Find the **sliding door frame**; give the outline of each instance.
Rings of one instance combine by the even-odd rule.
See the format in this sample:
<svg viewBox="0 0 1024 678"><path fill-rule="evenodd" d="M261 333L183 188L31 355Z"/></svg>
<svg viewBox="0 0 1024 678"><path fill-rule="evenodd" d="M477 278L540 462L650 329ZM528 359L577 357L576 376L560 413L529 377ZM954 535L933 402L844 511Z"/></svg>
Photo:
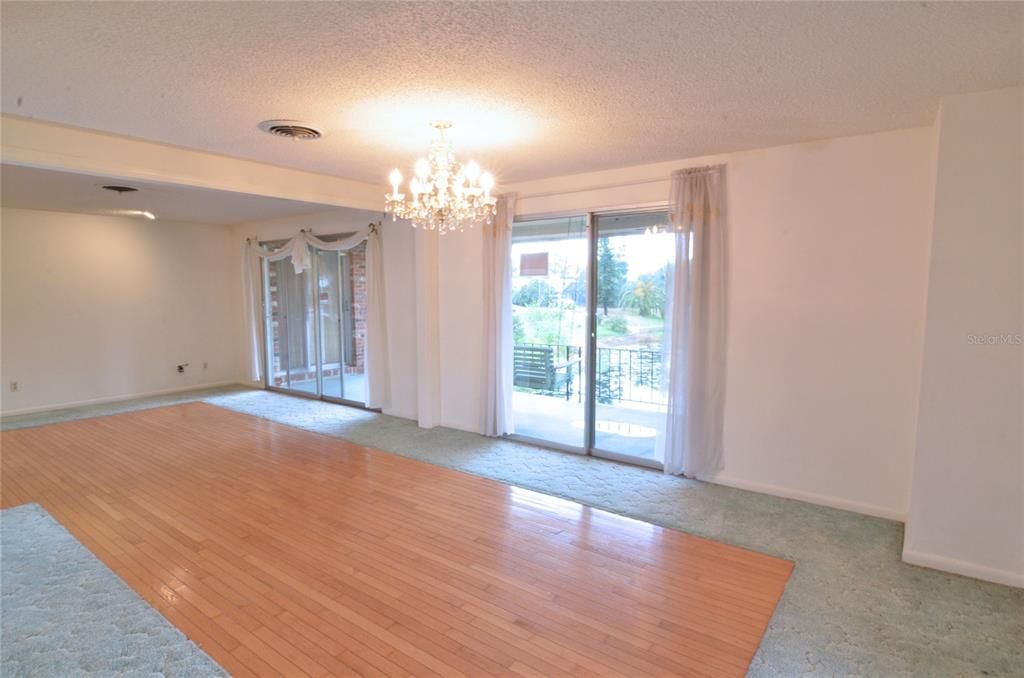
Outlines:
<svg viewBox="0 0 1024 678"><path fill-rule="evenodd" d="M348 255L343 252L338 252L338 292L336 296L339 330L339 377L341 397L321 395L321 399L328 402L366 409L365 404L345 398L345 386L344 373L349 345L354 349L354 335L346 334L347 330L355 331L355 321L351 317L355 310L350 301L350 311L347 317L345 313L345 271L351 271L351 261L347 266L343 263ZM317 317L319 322L320 312L319 292L317 292ZM315 266L319 267L319 255L312 257ZM318 361L322 361L322 345L318 351ZM316 280L319 285L319 271L317 267ZM322 375L322 363L318 368L318 374Z"/></svg>
<svg viewBox="0 0 1024 678"><path fill-rule="evenodd" d="M598 218L626 214L663 212L669 208L668 202L654 202L601 210L577 211L525 215L517 221L531 221L551 218L570 217L585 217L588 255L587 296L587 321L584 352L586 356L586 391L584 401L584 443L582 448L517 434L505 436L511 439L553 450L591 456L628 464L662 470L664 466L662 462L635 457L595 447L596 432L597 346L597 336L598 238Z"/></svg>
<svg viewBox="0 0 1024 678"><path fill-rule="evenodd" d="M320 312L319 283L319 250L314 249L311 259L311 268L307 270L311 278L314 328L313 335L316 339L314 349L317 392L313 393L290 388L291 376L290 368L286 366L285 371L287 388L273 385L271 372L273 343L272 318L269 285L269 260L262 260L262 295L261 304L264 318L263 349L261 358L264 376L263 383L264 388L269 391L358 408L379 413L379 409L369 408L362 402L328 396L323 394L323 370L322 353L323 341ZM341 345L344 341L344 321L341 289L342 281L339 276L339 292L337 296L340 329L343 335L339 339L339 380L344 394L344 384L343 371L345 366L344 353ZM289 358L287 331L283 336L286 354ZM279 292L279 299L284 300L284 294ZM274 244L261 242L260 245ZM286 315L282 309L282 319ZM352 326L354 332L354 320Z"/></svg>
<svg viewBox="0 0 1024 678"><path fill-rule="evenodd" d="M596 423L596 352L597 306L598 270L597 262L598 242L596 235L598 214L590 211L586 216L586 230L588 241L587 323L585 337L585 350L587 355L586 374L587 391L585 397L584 453L593 457Z"/></svg>

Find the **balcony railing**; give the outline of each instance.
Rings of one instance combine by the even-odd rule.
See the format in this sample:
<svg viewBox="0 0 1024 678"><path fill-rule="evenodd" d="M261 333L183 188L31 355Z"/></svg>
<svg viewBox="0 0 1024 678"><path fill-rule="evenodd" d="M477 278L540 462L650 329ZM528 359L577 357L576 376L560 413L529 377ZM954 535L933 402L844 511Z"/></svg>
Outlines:
<svg viewBox="0 0 1024 678"><path fill-rule="evenodd" d="M660 390L662 367L662 359L660 350L603 348L599 347L597 351L596 382L596 398L599 403L607 404L618 401L654 404L661 404L665 402Z"/></svg>
<svg viewBox="0 0 1024 678"><path fill-rule="evenodd" d="M651 404L664 404L665 400L660 388L662 376L661 350L637 349L597 348L596 398L599 403L628 402ZM574 396L582 402L584 389L583 348L579 346L557 344L515 343L514 348L514 387L569 399Z"/></svg>

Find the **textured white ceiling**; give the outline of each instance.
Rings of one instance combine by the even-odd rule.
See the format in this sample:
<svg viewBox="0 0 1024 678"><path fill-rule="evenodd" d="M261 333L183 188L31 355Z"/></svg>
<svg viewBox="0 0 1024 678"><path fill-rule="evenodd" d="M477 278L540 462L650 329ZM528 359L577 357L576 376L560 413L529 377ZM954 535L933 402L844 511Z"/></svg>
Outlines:
<svg viewBox="0 0 1024 678"><path fill-rule="evenodd" d="M441 116L455 120L454 136L462 155L474 155L507 182L932 123L940 95L1010 86L1021 82L1024 3L894 3L361 3L231 2L73 3L3 2L2 109L6 112L384 184L390 166L407 167L429 138L428 120ZM327 138L316 142L291 142L258 133L256 123L267 118L298 118L324 127Z"/></svg>
<svg viewBox="0 0 1024 678"><path fill-rule="evenodd" d="M4 164L0 166L0 203L4 207L96 214L115 214L120 210L150 210L161 220L194 222L214 224L230 224L335 210L336 207L230 192L152 182L125 181L88 175L37 169ZM101 188L109 184L126 185L138 188L138 192L119 195Z"/></svg>

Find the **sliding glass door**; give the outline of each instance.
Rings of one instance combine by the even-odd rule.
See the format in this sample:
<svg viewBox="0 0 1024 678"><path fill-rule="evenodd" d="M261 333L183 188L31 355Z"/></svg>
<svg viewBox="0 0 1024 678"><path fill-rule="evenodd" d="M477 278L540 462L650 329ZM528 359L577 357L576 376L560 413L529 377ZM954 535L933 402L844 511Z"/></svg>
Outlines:
<svg viewBox="0 0 1024 678"><path fill-rule="evenodd" d="M592 447L595 454L634 461L661 463L656 441L662 433L667 411L667 395L663 369L663 349L667 344L665 333L668 296L674 258L674 232L667 228L668 214L657 212L596 216L596 290L594 348L596 377L594 430Z"/></svg>
<svg viewBox="0 0 1024 678"><path fill-rule="evenodd" d="M518 436L582 451L586 446L587 334L589 257L586 216L534 221L514 224L512 241L513 367L513 402L514 424Z"/></svg>
<svg viewBox="0 0 1024 678"><path fill-rule="evenodd" d="M267 262L265 272L266 287L268 303L267 345L268 353L268 386L307 394L318 395L315 332L315 317L313 311L313 277L309 270L296 273L290 259Z"/></svg>
<svg viewBox="0 0 1024 678"><path fill-rule="evenodd" d="M365 263L365 244L347 252L317 251L321 350L322 391L326 398L361 403L365 402L365 379L363 357L366 324Z"/></svg>
<svg viewBox="0 0 1024 678"><path fill-rule="evenodd" d="M267 387L347 403L363 404L365 397L363 350L365 339L365 244L346 252L315 251L310 269L297 274L290 258L264 264L264 296L266 307Z"/></svg>
<svg viewBox="0 0 1024 678"><path fill-rule="evenodd" d="M675 238L665 212L643 212L604 214L516 222L513 227L512 272L514 347L514 425L517 436L581 452L655 466L662 464L658 446L666 413L663 349L667 344L666 327Z"/></svg>

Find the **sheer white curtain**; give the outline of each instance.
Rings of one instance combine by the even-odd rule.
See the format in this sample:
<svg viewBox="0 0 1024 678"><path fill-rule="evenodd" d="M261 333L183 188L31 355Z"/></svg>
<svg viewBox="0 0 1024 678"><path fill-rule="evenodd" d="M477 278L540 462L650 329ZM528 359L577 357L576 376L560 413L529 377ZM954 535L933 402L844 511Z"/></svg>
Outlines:
<svg viewBox="0 0 1024 678"><path fill-rule="evenodd" d="M390 372L388 356L384 269L380 226L372 227L367 237L366 258L366 292L367 296L366 325L366 339L364 345L364 361L366 376L365 406L372 408L390 408Z"/></svg>
<svg viewBox="0 0 1024 678"><path fill-rule="evenodd" d="M722 201L723 167L717 166L676 171L672 175L670 207L675 234L675 264L669 292L670 304L665 331L669 341L666 354L668 409L661 449L665 472L695 477L711 475L722 468L722 441L726 362L726 244Z"/></svg>
<svg viewBox="0 0 1024 678"><path fill-rule="evenodd" d="M484 419L482 427L484 435L497 436L514 433L512 411L513 345L511 287L511 232L517 194L506 194L498 197L493 228L484 228L483 247L483 277L485 330L484 335Z"/></svg>
<svg viewBox="0 0 1024 678"><path fill-rule="evenodd" d="M371 407L387 407L390 403L390 378L387 357L387 334L384 303L383 258L380 240L379 226L372 225L338 241L324 241L309 231L303 230L280 247L271 251L263 250L255 240L246 240L243 255L243 285L246 325L248 330L249 378L256 383L262 379L262 353L264 344L262 316L260 309L262 273L261 260L279 261L290 257L297 274L311 267L311 247L327 251L347 251L367 240L366 282L367 286L367 328L364 349L364 361L366 377L366 406Z"/></svg>

